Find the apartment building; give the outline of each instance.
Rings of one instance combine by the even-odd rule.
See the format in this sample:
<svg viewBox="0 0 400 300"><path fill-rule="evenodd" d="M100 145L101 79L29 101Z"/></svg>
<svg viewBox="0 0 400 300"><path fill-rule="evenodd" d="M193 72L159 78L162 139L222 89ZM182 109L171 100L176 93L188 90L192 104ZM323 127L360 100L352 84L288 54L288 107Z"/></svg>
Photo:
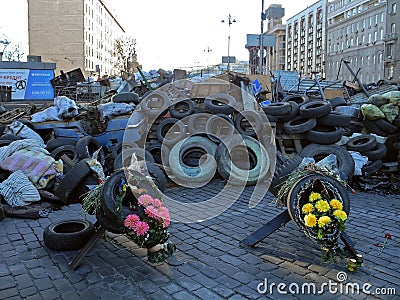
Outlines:
<svg viewBox="0 0 400 300"><path fill-rule="evenodd" d="M265 66L268 71L281 70L285 70L285 64L286 42L286 26L282 22L282 18L284 15L285 11L281 4L273 4L266 10L267 30L265 34L269 35L273 35L276 37L275 42L276 40L275 46L271 47L265 47L266 51L266 62Z"/></svg>
<svg viewBox="0 0 400 300"><path fill-rule="evenodd" d="M94 72L102 76L107 73L109 75L118 74L119 70L114 69L114 61L112 53L114 49L114 41L123 36L124 30L120 23L105 4L103 0L76 0L64 1L44 0L38 1L32 0L28 0L28 21L29 51L30 55L36 55L41 56L43 61L55 62L57 67L56 72L61 70L66 71L81 68L87 78L90 74Z"/></svg>
<svg viewBox="0 0 400 300"><path fill-rule="evenodd" d="M349 62L354 72L358 72L359 79L364 83L376 82L384 77L384 61L387 57L385 53L385 39L387 36L386 32L387 4L385 0L336 0L329 3L328 7L327 52L327 79L348 79L353 77L346 68L340 68L341 60L345 60Z"/></svg>
<svg viewBox="0 0 400 300"><path fill-rule="evenodd" d="M287 20L286 29L286 69L292 71L297 71L303 76L311 76L312 72L317 72L321 78L325 78L326 36L326 16L327 0L320 0L289 19Z"/></svg>
<svg viewBox="0 0 400 300"><path fill-rule="evenodd" d="M384 36L385 47L384 58L384 76L385 80L395 81L400 82L400 44L399 40L400 20L400 14L399 10L400 2L399 0L387 0L386 25L386 33Z"/></svg>

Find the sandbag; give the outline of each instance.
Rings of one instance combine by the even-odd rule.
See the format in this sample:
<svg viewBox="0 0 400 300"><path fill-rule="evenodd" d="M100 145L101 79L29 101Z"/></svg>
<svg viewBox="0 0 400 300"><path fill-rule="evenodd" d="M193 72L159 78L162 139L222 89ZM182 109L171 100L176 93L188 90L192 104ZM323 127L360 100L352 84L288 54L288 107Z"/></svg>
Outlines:
<svg viewBox="0 0 400 300"><path fill-rule="evenodd" d="M371 104L363 104L361 107L362 114L369 120L376 120L380 119L385 118L385 114L375 105Z"/></svg>
<svg viewBox="0 0 400 300"><path fill-rule="evenodd" d="M58 117L65 119L67 119L75 117L78 113L78 108L75 102L71 99L65 96L59 96L54 99L54 104L58 109Z"/></svg>
<svg viewBox="0 0 400 300"><path fill-rule="evenodd" d="M374 94L369 97L366 103L375 105L379 107L383 105L388 103L389 102L389 98L382 95L380 95Z"/></svg>
<svg viewBox="0 0 400 300"><path fill-rule="evenodd" d="M58 108L54 106L51 106L44 110L33 114L31 116L31 121L35 123L36 122L55 121L59 121L63 120L58 116Z"/></svg>
<svg viewBox="0 0 400 300"><path fill-rule="evenodd" d="M391 92L384 93L382 96L389 98L389 102L397 105L400 106L400 91L389 91Z"/></svg>
<svg viewBox="0 0 400 300"><path fill-rule="evenodd" d="M380 108L380 110L384 113L387 120L392 123L399 113L399 107L393 103L387 103L389 104L382 105Z"/></svg>

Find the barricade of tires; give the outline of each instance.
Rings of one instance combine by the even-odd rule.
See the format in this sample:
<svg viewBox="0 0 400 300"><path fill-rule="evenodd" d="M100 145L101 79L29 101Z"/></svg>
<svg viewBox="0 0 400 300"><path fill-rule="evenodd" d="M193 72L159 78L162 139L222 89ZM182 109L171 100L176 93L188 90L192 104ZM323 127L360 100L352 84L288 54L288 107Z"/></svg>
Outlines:
<svg viewBox="0 0 400 300"><path fill-rule="evenodd" d="M295 152L285 156L283 161L278 159L270 190L276 196L278 192L280 184L285 176L291 173L300 163L303 157L310 157L318 161L330 154L336 154L338 168L347 179L352 178L355 168L354 160L350 152L355 151L368 158L368 163L362 167L362 175L371 175L380 170L386 162L400 162L400 133L399 94L396 93L384 96L371 96L368 102L374 103L381 107L386 104L386 115L382 112L379 117L372 120L359 108L348 105L343 97L338 97L324 101L320 100L312 101L305 95L291 95L284 98L282 102L272 103L263 107L264 112L268 115L269 119L276 122L277 136L284 135L289 139L298 140L301 144L300 149L293 148ZM378 142L377 135L385 138L384 142Z"/></svg>
<svg viewBox="0 0 400 300"><path fill-rule="evenodd" d="M252 185L265 177L270 167L269 156L265 147L257 138L267 125L263 111L241 111L241 104L233 96L223 93L217 93L201 99L183 99L170 103L167 95L161 91L155 91L149 99L145 98L140 103L141 109L147 116L152 125L146 141L145 151L150 153L155 163L162 166L169 177L179 184L193 187L202 186L214 178L216 174L233 183ZM246 152L251 153L251 156L246 154L247 166L233 163L235 152L237 156Z"/></svg>

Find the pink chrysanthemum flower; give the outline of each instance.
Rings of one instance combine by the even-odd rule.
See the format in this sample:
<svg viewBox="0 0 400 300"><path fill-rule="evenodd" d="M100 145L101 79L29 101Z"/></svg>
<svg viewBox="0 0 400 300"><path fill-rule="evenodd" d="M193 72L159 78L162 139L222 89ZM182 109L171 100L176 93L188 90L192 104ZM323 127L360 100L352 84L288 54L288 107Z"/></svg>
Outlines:
<svg viewBox="0 0 400 300"><path fill-rule="evenodd" d="M158 208L162 207L163 203L157 198L154 198L153 201L153 203L152 203L154 207Z"/></svg>
<svg viewBox="0 0 400 300"><path fill-rule="evenodd" d="M153 206L149 206L145 208L145 213L151 218L158 220L160 220L160 214L158 210Z"/></svg>
<svg viewBox="0 0 400 300"><path fill-rule="evenodd" d="M135 228L137 222L140 221L139 217L137 215L133 214L131 214L126 217L124 221L124 226L132 230Z"/></svg>
<svg viewBox="0 0 400 300"><path fill-rule="evenodd" d="M135 231L137 235L142 236L140 235L145 235L149 230L149 226L146 222L140 221L136 223L136 226Z"/></svg>
<svg viewBox="0 0 400 300"><path fill-rule="evenodd" d="M138 202L140 206L141 205L145 207L153 203L153 199L150 195L146 194L142 195L138 198Z"/></svg>

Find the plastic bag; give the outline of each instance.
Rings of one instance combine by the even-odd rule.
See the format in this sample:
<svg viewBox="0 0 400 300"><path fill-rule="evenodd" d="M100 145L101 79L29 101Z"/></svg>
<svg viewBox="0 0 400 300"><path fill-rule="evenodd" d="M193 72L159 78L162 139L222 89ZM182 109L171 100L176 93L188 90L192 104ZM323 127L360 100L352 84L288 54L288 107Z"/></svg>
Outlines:
<svg viewBox="0 0 400 300"><path fill-rule="evenodd" d="M371 104L362 104L361 107L362 114L369 120L376 120L380 119L385 118L385 114L375 105Z"/></svg>
<svg viewBox="0 0 400 300"><path fill-rule="evenodd" d="M40 135L30 128L19 121L14 121L14 122L6 126L4 133L11 134L15 135L24 139L31 139L35 140L39 143L40 147L45 147L45 144L43 140Z"/></svg>
<svg viewBox="0 0 400 300"><path fill-rule="evenodd" d="M348 151L351 155L355 163L355 167L354 174L352 174L356 176L358 175L362 175L362 167L368 163L368 158L360 154L359 152L355 151Z"/></svg>
<svg viewBox="0 0 400 300"><path fill-rule="evenodd" d="M391 92L384 93L382 96L389 98L389 102L397 105L400 106L400 91L389 91Z"/></svg>
<svg viewBox="0 0 400 300"><path fill-rule="evenodd" d="M78 108L75 102L69 98L65 96L59 96L54 99L54 104L58 109L58 117L67 119L75 117L78 113Z"/></svg>
<svg viewBox="0 0 400 300"><path fill-rule="evenodd" d="M58 108L54 106L52 106L44 110L31 115L31 120L32 122L36 122L53 121L53 120L57 121L61 121L62 119L58 117Z"/></svg>
<svg viewBox="0 0 400 300"><path fill-rule="evenodd" d="M386 119L390 122L393 122L399 113L399 107L396 105L392 103L391 103L380 106L380 110L385 114Z"/></svg>
<svg viewBox="0 0 400 300"><path fill-rule="evenodd" d="M125 114L132 112L135 108L135 104L131 103L119 103L109 102L107 103L98 105L97 108L100 113L101 117L104 121L105 118L110 118L114 116Z"/></svg>
<svg viewBox="0 0 400 300"><path fill-rule="evenodd" d="M371 104L375 105L379 107L383 105L388 103L389 102L389 98L381 95L378 95L374 94L376 95L371 95L368 99L367 104Z"/></svg>

